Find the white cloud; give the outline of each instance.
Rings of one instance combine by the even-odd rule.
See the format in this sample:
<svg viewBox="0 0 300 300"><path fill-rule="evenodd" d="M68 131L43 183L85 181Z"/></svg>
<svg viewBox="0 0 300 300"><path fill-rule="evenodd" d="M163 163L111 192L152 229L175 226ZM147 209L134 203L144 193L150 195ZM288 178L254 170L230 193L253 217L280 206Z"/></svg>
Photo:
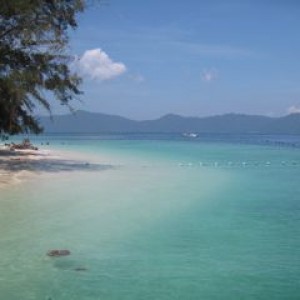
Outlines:
<svg viewBox="0 0 300 300"><path fill-rule="evenodd" d="M209 83L216 80L218 76L218 71L214 68L210 68L212 69L205 69L202 71L201 78L203 82Z"/></svg>
<svg viewBox="0 0 300 300"><path fill-rule="evenodd" d="M290 106L287 110L288 115L289 114L300 113L300 106L298 106L292 105L294 106Z"/></svg>
<svg viewBox="0 0 300 300"><path fill-rule="evenodd" d="M102 50L99 48L85 51L84 53L75 64L79 71L83 76L87 76L93 79L101 80L102 81L112 79L122 74L126 71L126 67L123 63L119 62L115 62Z"/></svg>

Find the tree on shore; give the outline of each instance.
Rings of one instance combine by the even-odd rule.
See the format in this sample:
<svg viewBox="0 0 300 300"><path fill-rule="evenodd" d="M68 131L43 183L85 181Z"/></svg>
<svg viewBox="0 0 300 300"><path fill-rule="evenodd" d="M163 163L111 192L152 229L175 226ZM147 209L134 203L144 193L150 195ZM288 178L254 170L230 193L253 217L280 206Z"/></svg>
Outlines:
<svg viewBox="0 0 300 300"><path fill-rule="evenodd" d="M77 25L77 15L84 10L85 0L0 0L0 134L12 134L32 132L40 133L42 128L34 114L35 108L40 105L50 112L52 107L48 99L55 99L64 105L69 105L70 101L81 93L79 86L81 79L69 69L71 56L67 54L68 36L69 29L75 29Z"/></svg>

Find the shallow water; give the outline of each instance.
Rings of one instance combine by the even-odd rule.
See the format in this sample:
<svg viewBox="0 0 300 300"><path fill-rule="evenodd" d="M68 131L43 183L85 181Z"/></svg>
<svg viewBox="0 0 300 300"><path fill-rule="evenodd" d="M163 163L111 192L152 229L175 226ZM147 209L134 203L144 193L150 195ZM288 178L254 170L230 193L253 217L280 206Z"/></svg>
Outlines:
<svg viewBox="0 0 300 300"><path fill-rule="evenodd" d="M39 178L0 191L0 254L0 283L1 299L197 299L299 299L300 261L299 257L300 239L300 153L298 148L276 143L262 143L253 137L248 143L221 140L199 142L169 138L162 139L122 138L107 138L74 136L68 137L49 136L39 138L38 142L50 140L50 148L80 152L81 156L96 163L109 165L113 168L61 170L41 172ZM46 256L48 249L70 249L71 256L55 258Z"/></svg>

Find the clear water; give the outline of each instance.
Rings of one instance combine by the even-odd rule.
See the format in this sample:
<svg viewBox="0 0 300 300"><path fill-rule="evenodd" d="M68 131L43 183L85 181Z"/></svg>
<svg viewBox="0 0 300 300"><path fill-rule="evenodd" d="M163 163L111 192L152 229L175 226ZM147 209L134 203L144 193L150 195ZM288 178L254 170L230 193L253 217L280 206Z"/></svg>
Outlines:
<svg viewBox="0 0 300 300"><path fill-rule="evenodd" d="M92 136L56 136L38 137L37 143L50 141L50 148L80 152L88 160L103 162L113 166L109 169L60 171L60 169L41 172L39 178L0 191L0 300L58 299L244 299L300 299L300 160L299 139L295 137L208 137L198 140L186 140L176 136ZM46 256L48 249L69 249L72 253L68 257L52 258Z"/></svg>

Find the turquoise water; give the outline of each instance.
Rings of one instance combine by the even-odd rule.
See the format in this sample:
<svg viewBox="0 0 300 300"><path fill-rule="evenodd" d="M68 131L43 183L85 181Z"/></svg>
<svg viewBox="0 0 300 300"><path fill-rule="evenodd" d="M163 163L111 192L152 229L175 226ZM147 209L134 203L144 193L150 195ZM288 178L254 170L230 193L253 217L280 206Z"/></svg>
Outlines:
<svg viewBox="0 0 300 300"><path fill-rule="evenodd" d="M293 143L261 142L261 138L253 138L247 143L243 140L202 141L177 140L172 137L161 139L150 139L119 137L105 139L94 136L87 137L77 136L50 136L38 138L37 142L50 141L50 148L78 152L88 160L111 165L106 169L72 169L67 172L53 169L41 172L38 179L0 190L0 299L14 300L41 299L271 299L300 299L300 149ZM48 249L69 249L72 253L69 257L51 258L46 256Z"/></svg>

